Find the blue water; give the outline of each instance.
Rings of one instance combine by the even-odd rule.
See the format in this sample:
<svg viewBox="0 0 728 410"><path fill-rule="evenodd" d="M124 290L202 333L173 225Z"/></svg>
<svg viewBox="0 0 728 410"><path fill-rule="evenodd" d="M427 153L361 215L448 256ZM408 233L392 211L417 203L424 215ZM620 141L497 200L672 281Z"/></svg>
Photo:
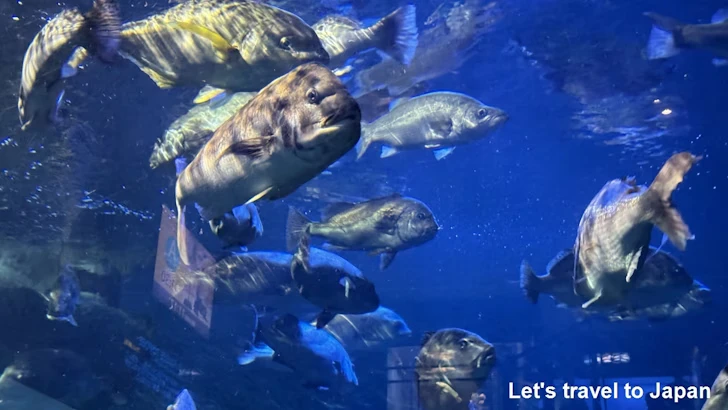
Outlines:
<svg viewBox="0 0 728 410"><path fill-rule="evenodd" d="M642 13L651 10L691 23L706 23L725 3L714 0L697 2L577 0L501 0L502 18L483 37L477 51L461 68L427 82L426 91L457 91L506 111L511 118L501 129L484 139L457 148L449 157L437 162L430 151L412 151L381 160L371 152L362 163L347 162L319 180L346 195L373 197L372 192L399 192L427 203L442 228L433 241L398 254L390 269L379 271L379 259L362 252L339 252L375 284L382 304L400 314L413 333L390 347L418 349L424 332L454 327L473 331L496 346L499 362L485 386L488 409L562 408L547 400L520 402L507 398L507 383L530 384L565 379L581 384L627 382L647 385L691 377L694 348L701 359L698 384L709 386L727 362L725 228L728 224L723 198L728 187L728 126L725 120L727 68L713 67L708 51L690 50L660 64L647 64L641 56L652 26ZM23 52L47 19L67 7L89 8L91 1L71 0L66 2L5 0L0 6L0 61L5 85L0 92L0 276L12 302L0 312L0 366L10 366L20 353L47 348L72 350L92 365L98 379L112 385L103 399L81 400L77 387L62 387L60 394L47 385L34 385L18 394L29 397L33 391L77 409L163 409L186 387L201 409L403 409L416 404L414 393L399 393L387 368L388 349L350 351L360 385L344 393L306 390L284 370L238 367L232 346L240 343L243 319L212 323L212 338L202 336L172 308L153 295L157 252L170 256L168 241L158 250L163 205L174 209L174 171L171 165L152 170L147 165L152 146L173 120L188 111L197 88L161 89L127 60L113 67L89 66L67 92L67 112L85 126L27 134L19 130L16 107ZM558 251L573 246L582 212L606 181L632 175L647 185L672 153L686 151L705 157L690 172L672 198L695 236L683 253L668 243L664 250L675 256L691 275L711 289L713 304L692 314L664 321L609 322L580 316L542 296L537 306L526 301L519 287L519 264L526 258L540 275ZM57 276L59 261L81 265L96 275L85 290L101 293L116 313L88 313L95 320L74 330L58 325L45 332L43 302L30 294L15 295L14 285L45 291ZM285 225L289 204L316 215L324 204L301 189L287 198L258 205L266 233L249 247L254 251L285 251ZM646 127L635 134L603 133L574 124L576 113L600 108L600 118L613 126ZM339 12L353 11L367 25L396 8L386 2L340 4ZM166 1L128 1L122 4L123 21L140 19L171 6ZM278 5L312 23L333 9L309 1ZM586 403L589 409L649 409L644 401L620 399ZM664 99L673 116L662 129L647 119L664 114L649 101ZM437 7L437 1L416 1L418 29ZM595 363L597 354L628 352L629 363ZM192 229L206 246L215 242L205 224L196 222ZM81 159L64 156L60 140L84 152ZM130 329L119 312L143 323L144 332ZM686 400L671 408L696 409L702 403ZM21 408L2 406L11 395L0 389L0 409ZM653 234L652 245L658 247L661 234ZM637 141L652 132L656 138ZM37 313L37 322L24 319ZM67 380L60 374L50 380Z"/></svg>

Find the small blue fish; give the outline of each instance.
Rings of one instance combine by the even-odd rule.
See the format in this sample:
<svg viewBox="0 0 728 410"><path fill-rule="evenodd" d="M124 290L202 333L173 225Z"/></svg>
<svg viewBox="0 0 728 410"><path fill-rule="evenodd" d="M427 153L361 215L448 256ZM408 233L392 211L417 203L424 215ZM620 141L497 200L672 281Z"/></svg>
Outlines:
<svg viewBox="0 0 728 410"><path fill-rule="evenodd" d="M167 410L196 410L196 406L190 394L186 388L180 392L175 401L175 402L167 407Z"/></svg>
<svg viewBox="0 0 728 410"><path fill-rule="evenodd" d="M349 384L358 385L358 379L354 371L352 362L346 350L337 339L326 331L315 327L301 321L293 315L287 314L280 317L268 326L261 326L258 333L261 340L253 347L238 357L238 364L245 365L261 359L271 360L292 370L302 379L305 387L323 390L339 387L343 384Z"/></svg>
<svg viewBox="0 0 728 410"><path fill-rule="evenodd" d="M46 317L51 320L65 321L74 326L78 326L73 316L77 306L80 294L80 285L79 280L72 266L66 265L60 273L52 290L46 298L48 302L48 309Z"/></svg>

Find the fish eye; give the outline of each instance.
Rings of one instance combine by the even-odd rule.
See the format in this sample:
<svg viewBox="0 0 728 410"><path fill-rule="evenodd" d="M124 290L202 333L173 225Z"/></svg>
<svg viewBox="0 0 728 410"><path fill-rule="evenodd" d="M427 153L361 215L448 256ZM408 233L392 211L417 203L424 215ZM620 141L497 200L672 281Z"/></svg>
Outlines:
<svg viewBox="0 0 728 410"><path fill-rule="evenodd" d="M465 350L469 345L469 342L465 339L461 339L459 343L459 346L461 350Z"/></svg>
<svg viewBox="0 0 728 410"><path fill-rule="evenodd" d="M279 46L284 49L289 49L291 48L291 44L289 39L286 37L282 37L279 42Z"/></svg>
<svg viewBox="0 0 728 410"><path fill-rule="evenodd" d="M480 119L482 119L486 117L487 115L487 111L483 108L482 108L477 111L477 117Z"/></svg>
<svg viewBox="0 0 728 410"><path fill-rule="evenodd" d="M423 213L421 212L417 214L417 218L421 220L425 220L426 219L426 215Z"/></svg>
<svg viewBox="0 0 728 410"><path fill-rule="evenodd" d="M319 99L319 95L315 89L311 89L307 92L306 96L309 102L309 103L314 104L318 103Z"/></svg>

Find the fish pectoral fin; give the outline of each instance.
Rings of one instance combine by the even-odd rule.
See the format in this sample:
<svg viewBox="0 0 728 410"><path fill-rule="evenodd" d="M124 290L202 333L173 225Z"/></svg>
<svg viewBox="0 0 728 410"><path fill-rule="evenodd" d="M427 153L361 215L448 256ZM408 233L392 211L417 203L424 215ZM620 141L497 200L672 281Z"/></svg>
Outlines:
<svg viewBox="0 0 728 410"><path fill-rule="evenodd" d="M256 195L245 203L245 205L253 203L265 197L273 188L274 187L270 187L268 188Z"/></svg>
<svg viewBox="0 0 728 410"><path fill-rule="evenodd" d="M600 290L593 298L586 302L582 304L582 309L586 309L596 302L601 298L602 294L602 293Z"/></svg>
<svg viewBox="0 0 728 410"><path fill-rule="evenodd" d="M643 248L640 248L638 251L633 254L628 267L627 272L626 278L626 282L630 282L638 267L639 267L639 263Z"/></svg>
<svg viewBox="0 0 728 410"><path fill-rule="evenodd" d="M216 31L200 25L187 21L178 21L173 23L180 28L184 30L195 34L209 40L216 49L224 53L237 49L232 45Z"/></svg>
<svg viewBox="0 0 728 410"><path fill-rule="evenodd" d="M200 91L193 101L194 104L201 104L210 101L214 104L219 101L224 99L227 95L227 90L210 86L204 86Z"/></svg>
<svg viewBox="0 0 728 410"><path fill-rule="evenodd" d="M65 79L74 76L78 73L78 69L81 64L86 60L89 55L89 53L87 49L83 47L77 47L73 52L71 56L67 62L62 66L61 71L61 77Z"/></svg>
<svg viewBox="0 0 728 410"><path fill-rule="evenodd" d="M382 271L389 267L393 261L396 255L396 252L385 252L380 255L380 271Z"/></svg>
<svg viewBox="0 0 728 410"><path fill-rule="evenodd" d="M316 317L315 322L315 327L318 329L322 329L337 315L327 310L324 310Z"/></svg>
<svg viewBox="0 0 728 410"><path fill-rule="evenodd" d="M454 151L455 147L448 147L450 148L445 148L439 149L434 151L434 155L436 159L438 161L446 157L452 153Z"/></svg>
<svg viewBox="0 0 728 410"><path fill-rule="evenodd" d="M326 243L322 244L321 248L327 251L333 252L340 251L344 251L349 250L346 248L341 246L330 244L332 243L324 242Z"/></svg>
<svg viewBox="0 0 728 410"><path fill-rule="evenodd" d="M271 145L275 143L277 137L273 136L263 136L265 137L252 138L236 141L229 146L218 156L218 160L227 154L241 155L255 159L263 157L268 152Z"/></svg>
<svg viewBox="0 0 728 410"><path fill-rule="evenodd" d="M441 381L439 381L435 383L435 384L442 389L443 393L449 394L451 396L458 402L462 402L462 398L459 395L450 385L445 382Z"/></svg>
<svg viewBox="0 0 728 410"><path fill-rule="evenodd" d="M380 158L387 158L397 154L399 151L395 148L387 146L382 146L381 151Z"/></svg>

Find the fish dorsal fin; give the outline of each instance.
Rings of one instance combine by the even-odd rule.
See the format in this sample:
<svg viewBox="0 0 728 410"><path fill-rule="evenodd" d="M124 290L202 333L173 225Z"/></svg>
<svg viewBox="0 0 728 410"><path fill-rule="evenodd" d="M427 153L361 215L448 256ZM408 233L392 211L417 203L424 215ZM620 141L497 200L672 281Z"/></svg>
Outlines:
<svg viewBox="0 0 728 410"><path fill-rule="evenodd" d="M728 20L728 9L720 9L714 14L712 18L711 23L714 24L726 23Z"/></svg>
<svg viewBox="0 0 728 410"><path fill-rule="evenodd" d="M557 254L548 264L546 270L547 273L550 273L554 266L565 259L566 258L571 254L573 253L573 249L564 249Z"/></svg>
<svg viewBox="0 0 728 410"><path fill-rule="evenodd" d="M338 214L346 212L358 204L347 202L335 202L337 203L332 203L326 206L321 212L321 216L322 222L326 222L334 216Z"/></svg>
<svg viewBox="0 0 728 410"><path fill-rule="evenodd" d="M432 331L426 331L428 332L424 332L423 337L422 335L421 344L420 342L421 347L425 345L433 336L436 332Z"/></svg>

